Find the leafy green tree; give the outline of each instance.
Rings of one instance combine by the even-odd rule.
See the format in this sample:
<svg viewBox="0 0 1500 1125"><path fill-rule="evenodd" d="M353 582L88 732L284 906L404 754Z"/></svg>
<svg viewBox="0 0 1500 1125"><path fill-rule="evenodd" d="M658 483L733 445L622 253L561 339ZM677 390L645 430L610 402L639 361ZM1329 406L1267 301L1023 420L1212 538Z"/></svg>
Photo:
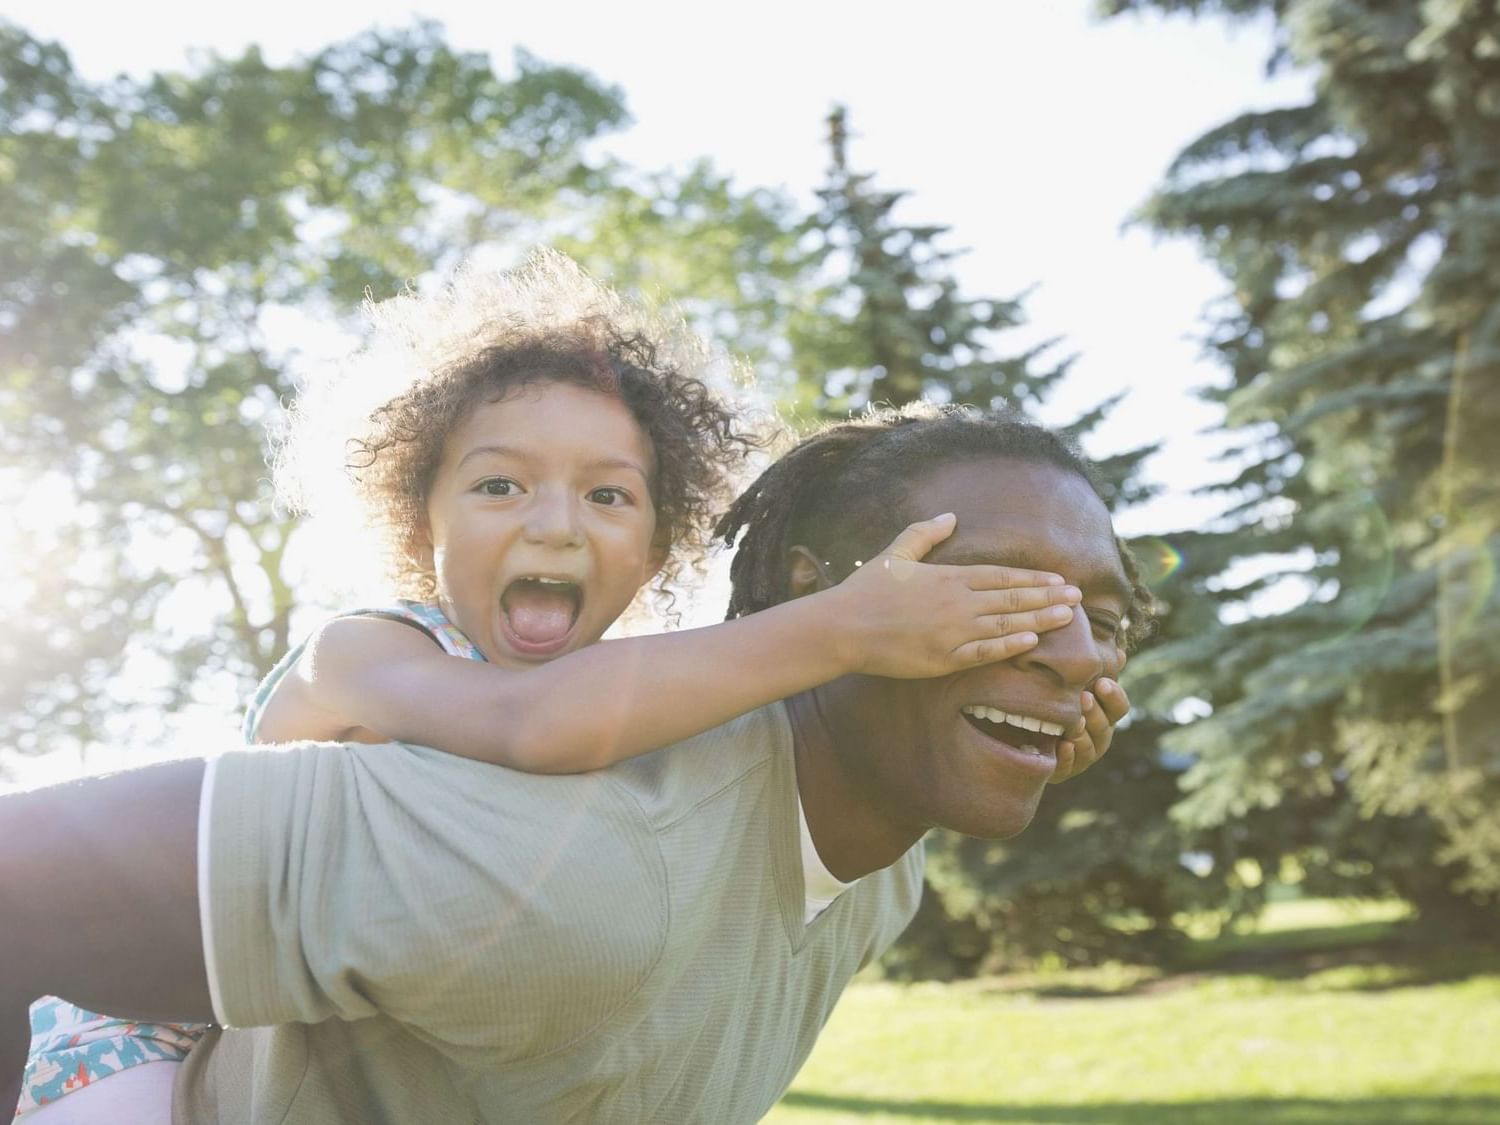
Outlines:
<svg viewBox="0 0 1500 1125"><path fill-rule="evenodd" d="M1376 0L1108 0L1106 14L1149 9L1274 19L1278 40L1273 65L1303 65L1317 78L1308 103L1242 115L1202 136L1179 155L1140 217L1157 231L1193 238L1230 283L1207 338L1229 378L1208 396L1225 404L1238 474L1219 490L1231 504L1220 524L1173 539L1185 561L1165 591L1175 613L1193 621L1140 663L1136 681L1158 708L1188 705L1201 714L1167 741L1191 763L1177 815L1188 825L1227 828L1273 872L1287 866L1319 890L1406 895L1434 921L1465 917L1492 932L1500 891L1500 739L1500 605L1494 592L1500 516L1494 433L1500 418L1500 10L1486 0L1389 3Z"/></svg>
<svg viewBox="0 0 1500 1125"><path fill-rule="evenodd" d="M303 359L290 342L299 316L331 320L355 308L366 291L381 295L487 241L525 239L590 196L603 174L585 155L589 140L626 120L619 93L586 75L519 55L513 78L498 77L486 56L453 51L432 25L360 36L288 66L270 66L253 47L239 58L202 58L191 71L91 84L76 75L63 49L0 23L0 486L19 513L39 492L54 499L4 564L9 623L0 644L0 741L34 753L97 741L129 701L171 707L227 676L241 688L285 650L295 598L287 558L293 528L268 503L265 439ZM137 687L123 688L118 673L129 661Z"/></svg>
<svg viewBox="0 0 1500 1125"><path fill-rule="evenodd" d="M803 214L786 195L763 188L740 189L704 159L682 173L646 173L618 167L591 195L587 214L574 230L554 238L554 245L615 285L679 307L713 343L751 362L758 387L773 399L796 386L796 373L789 365L788 322L806 300L812 267L798 243Z"/></svg>

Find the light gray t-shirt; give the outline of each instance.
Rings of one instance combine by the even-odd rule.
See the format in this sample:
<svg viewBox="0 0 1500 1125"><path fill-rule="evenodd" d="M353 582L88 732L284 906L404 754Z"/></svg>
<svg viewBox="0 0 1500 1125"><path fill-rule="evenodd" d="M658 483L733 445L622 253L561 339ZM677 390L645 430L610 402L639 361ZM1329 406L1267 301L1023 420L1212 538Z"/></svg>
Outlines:
<svg viewBox="0 0 1500 1125"><path fill-rule="evenodd" d="M921 887L921 848L860 881L806 926L795 772L786 710L777 703L689 741L592 775L528 776L414 746L307 745L227 754L215 766L205 814L205 929L218 1019L240 1030L210 1032L190 1056L178 1083L175 1112L178 1122L752 1122L764 1115L791 1082L850 977L889 945L914 914Z"/></svg>

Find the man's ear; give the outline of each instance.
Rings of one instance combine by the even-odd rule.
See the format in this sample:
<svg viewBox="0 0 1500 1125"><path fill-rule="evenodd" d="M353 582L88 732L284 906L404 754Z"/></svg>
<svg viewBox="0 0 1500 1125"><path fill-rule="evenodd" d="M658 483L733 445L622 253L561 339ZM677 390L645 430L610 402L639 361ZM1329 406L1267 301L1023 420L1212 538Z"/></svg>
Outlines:
<svg viewBox="0 0 1500 1125"><path fill-rule="evenodd" d="M797 545L790 548L788 552L788 585L787 594L789 598L795 598L827 588L831 585L815 553L803 546Z"/></svg>

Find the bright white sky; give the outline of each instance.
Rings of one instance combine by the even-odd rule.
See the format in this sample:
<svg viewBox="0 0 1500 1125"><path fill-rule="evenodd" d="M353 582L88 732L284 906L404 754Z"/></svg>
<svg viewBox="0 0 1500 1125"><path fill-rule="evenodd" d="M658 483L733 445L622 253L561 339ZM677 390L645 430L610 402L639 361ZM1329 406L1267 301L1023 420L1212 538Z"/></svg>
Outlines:
<svg viewBox="0 0 1500 1125"><path fill-rule="evenodd" d="M1187 392L1220 377L1193 341L1201 309L1224 285L1187 245L1121 227L1183 144L1241 111L1300 99L1308 84L1304 75L1265 78L1266 25L1131 18L1097 24L1087 0L929 0L921 4L839 0L770 0L724 9L695 0L498 4L435 0L418 9L401 0L274 0L229 5L159 0L105 6L93 0L8 0L5 15L35 34L60 41L88 78L184 67L194 49L234 55L256 41L275 62L378 25L401 26L419 14L442 22L454 46L489 52L503 72L519 46L549 61L579 66L623 89L636 124L604 147L643 168L678 165L706 154L743 185L781 186L809 200L825 169L824 115L835 100L850 106L855 167L876 172L882 187L909 189L904 218L950 225L950 246L970 248L958 267L970 295L1008 296L1036 286L1026 305L1035 336L1060 336L1081 355L1073 377L1054 400L1057 420L1125 387L1131 392L1092 445L1097 454L1164 437L1169 447L1149 468L1174 494L1122 521L1125 532L1163 531L1200 524L1216 507L1186 498L1188 489L1225 472L1207 460L1216 444L1195 435L1217 415Z"/></svg>
<svg viewBox="0 0 1500 1125"><path fill-rule="evenodd" d="M648 170L708 156L743 186L779 186L809 201L825 170L824 117L836 100L850 106L855 167L876 172L881 186L909 190L904 219L949 224L951 246L970 248L957 267L971 296L1009 296L1036 286L1027 302L1032 338L1061 336L1082 358L1054 401L1055 419L1062 420L1124 387L1131 393L1091 445L1096 454L1164 438L1168 448L1148 469L1172 489L1168 497L1120 520L1132 535L1192 527L1210 517L1218 505L1186 496L1190 488L1226 473L1208 460L1217 443L1196 434L1217 416L1188 392L1220 377L1193 341L1202 308L1224 285L1186 243L1155 243L1143 230L1121 230L1181 146L1243 110L1302 100L1305 76L1264 77L1270 35L1264 25L1128 19L1096 25L1087 0L892 3L885 0L764 0L725 11L700 0L649 0L506 5L434 0L419 12L442 23L455 47L489 52L504 73L519 46L548 61L579 66L623 89L636 123L604 148ZM5 17L66 47L88 79L184 67L194 49L233 55L257 41L273 62L316 49L373 25L403 26L419 13L403 0L271 0L226 4L153 0L105 5L93 0L7 0ZM724 593L709 589L700 600L718 610Z"/></svg>

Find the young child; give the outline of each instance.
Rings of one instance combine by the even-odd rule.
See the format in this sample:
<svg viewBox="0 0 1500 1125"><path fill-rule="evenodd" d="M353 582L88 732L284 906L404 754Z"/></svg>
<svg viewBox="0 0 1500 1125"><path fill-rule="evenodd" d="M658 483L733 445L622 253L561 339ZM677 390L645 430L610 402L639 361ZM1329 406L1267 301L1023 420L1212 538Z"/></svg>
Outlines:
<svg viewBox="0 0 1500 1125"><path fill-rule="evenodd" d="M1052 574L992 567L944 567L916 562L954 529L951 515L916 523L841 584L730 623L656 636L595 643L653 578L662 590L702 553L710 518L726 497L732 472L754 444L702 379L707 354L691 335L598 285L561 257L543 253L509 276L464 272L436 297L402 296L373 307L374 339L343 379L298 401L280 468L305 509L335 502L316 484L318 459L336 450L340 481L382 539L396 600L389 606L337 616L286 656L267 677L246 715L249 740L409 741L531 773L591 770L693 736L754 708L851 673L930 678L1015 655L1036 643L1036 632L1068 623L1080 593ZM167 1120L173 1066L190 1048L201 1028L113 1020L48 997L33 1007L33 1046L18 1114L33 1111L37 1123Z"/></svg>

